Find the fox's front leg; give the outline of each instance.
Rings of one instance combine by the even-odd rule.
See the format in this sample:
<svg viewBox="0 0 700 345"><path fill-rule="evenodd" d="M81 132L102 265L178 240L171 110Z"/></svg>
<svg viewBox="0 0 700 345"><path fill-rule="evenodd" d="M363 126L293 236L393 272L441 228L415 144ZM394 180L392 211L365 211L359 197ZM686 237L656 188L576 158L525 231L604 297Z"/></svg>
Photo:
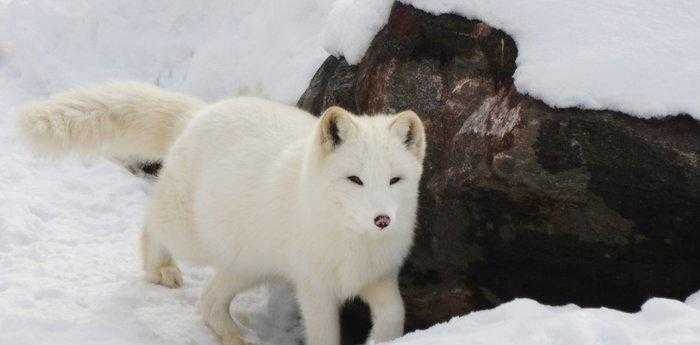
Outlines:
<svg viewBox="0 0 700 345"><path fill-rule="evenodd" d="M245 344L241 336L240 330L232 318L229 309L231 301L238 293L255 285L257 281L255 278L242 275L235 275L232 270L222 269L212 278L202 295L201 302L201 311L206 325L210 327L221 339L223 345L241 345Z"/></svg>
<svg viewBox="0 0 700 345"><path fill-rule="evenodd" d="M333 296L330 292L311 286L313 284L304 284L301 286L297 286L296 291L301 311L304 324L307 345L340 345L339 304L338 299Z"/></svg>
<svg viewBox="0 0 700 345"><path fill-rule="evenodd" d="M399 291L398 280L396 276L392 275L381 280L370 284L360 292L361 298L369 305L371 312L373 326L370 335L368 343L372 341L379 343L395 339L403 335L404 325L404 305Z"/></svg>

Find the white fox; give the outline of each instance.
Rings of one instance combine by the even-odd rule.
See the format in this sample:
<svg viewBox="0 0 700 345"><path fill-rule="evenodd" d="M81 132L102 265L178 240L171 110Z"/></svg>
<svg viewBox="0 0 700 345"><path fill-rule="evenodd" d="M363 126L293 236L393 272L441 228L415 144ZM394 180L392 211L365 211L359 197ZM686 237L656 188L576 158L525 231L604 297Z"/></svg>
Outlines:
<svg viewBox="0 0 700 345"><path fill-rule="evenodd" d="M200 304L205 322L227 344L244 344L228 311L230 302L237 293L269 280L284 279L294 286L304 323L308 345L339 345L339 307L346 299L359 295L371 308L373 326L369 341L383 342L403 335L404 309L396 277L412 244L418 193L426 145L423 123L412 110L393 115L357 116L336 106L327 109L320 119L294 107L249 97L235 98L208 105L196 99L138 83L114 83L69 91L46 101L28 105L20 114L19 128L36 150L46 153L80 152L121 159L164 160L154 191L141 242L145 273L149 281L173 288L181 286L182 277L173 257L215 266L217 272L203 294Z"/></svg>

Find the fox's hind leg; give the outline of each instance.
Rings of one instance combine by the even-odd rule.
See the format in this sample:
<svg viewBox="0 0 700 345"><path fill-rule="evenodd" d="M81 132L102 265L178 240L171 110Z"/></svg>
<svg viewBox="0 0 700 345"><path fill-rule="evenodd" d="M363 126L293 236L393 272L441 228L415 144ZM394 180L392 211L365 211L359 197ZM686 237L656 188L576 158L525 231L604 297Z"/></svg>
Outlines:
<svg viewBox="0 0 700 345"><path fill-rule="evenodd" d="M142 233L141 240L141 250L144 270L148 281L165 286L169 288L177 288L182 286L183 281L181 272L177 266L169 251L162 244L158 243L156 239L149 235L147 229Z"/></svg>

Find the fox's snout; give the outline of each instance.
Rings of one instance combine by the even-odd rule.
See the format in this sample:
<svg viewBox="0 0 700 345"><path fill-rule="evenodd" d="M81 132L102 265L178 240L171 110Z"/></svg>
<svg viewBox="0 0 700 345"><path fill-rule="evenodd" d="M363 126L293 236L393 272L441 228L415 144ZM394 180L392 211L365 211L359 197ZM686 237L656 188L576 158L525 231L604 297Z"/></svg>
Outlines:
<svg viewBox="0 0 700 345"><path fill-rule="evenodd" d="M374 222L377 227L381 230L382 230L388 226L390 225L391 219L388 215L382 214L380 214L374 218Z"/></svg>

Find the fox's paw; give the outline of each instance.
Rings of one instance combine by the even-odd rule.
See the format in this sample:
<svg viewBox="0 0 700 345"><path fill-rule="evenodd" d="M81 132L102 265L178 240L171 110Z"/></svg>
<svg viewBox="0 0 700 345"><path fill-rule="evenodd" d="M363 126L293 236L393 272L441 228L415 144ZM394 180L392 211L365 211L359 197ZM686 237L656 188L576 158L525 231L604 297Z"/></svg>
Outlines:
<svg viewBox="0 0 700 345"><path fill-rule="evenodd" d="M223 345L247 345L247 343L242 340L239 336L231 334L228 334L221 337L221 341Z"/></svg>
<svg viewBox="0 0 700 345"><path fill-rule="evenodd" d="M205 324L219 336L223 345L247 345L240 335L239 331L228 314L228 310L222 311L216 304L204 315Z"/></svg>
<svg viewBox="0 0 700 345"><path fill-rule="evenodd" d="M173 265L166 266L162 266L156 271L147 273L147 278L151 283L162 285L169 288L178 288L182 286L183 282L182 274L178 267Z"/></svg>
<svg viewBox="0 0 700 345"><path fill-rule="evenodd" d="M222 344L227 345L244 345L248 344L241 338L238 328L229 314L229 303L222 303L212 289L208 289L203 295L200 302L200 307L205 324L220 337Z"/></svg>

